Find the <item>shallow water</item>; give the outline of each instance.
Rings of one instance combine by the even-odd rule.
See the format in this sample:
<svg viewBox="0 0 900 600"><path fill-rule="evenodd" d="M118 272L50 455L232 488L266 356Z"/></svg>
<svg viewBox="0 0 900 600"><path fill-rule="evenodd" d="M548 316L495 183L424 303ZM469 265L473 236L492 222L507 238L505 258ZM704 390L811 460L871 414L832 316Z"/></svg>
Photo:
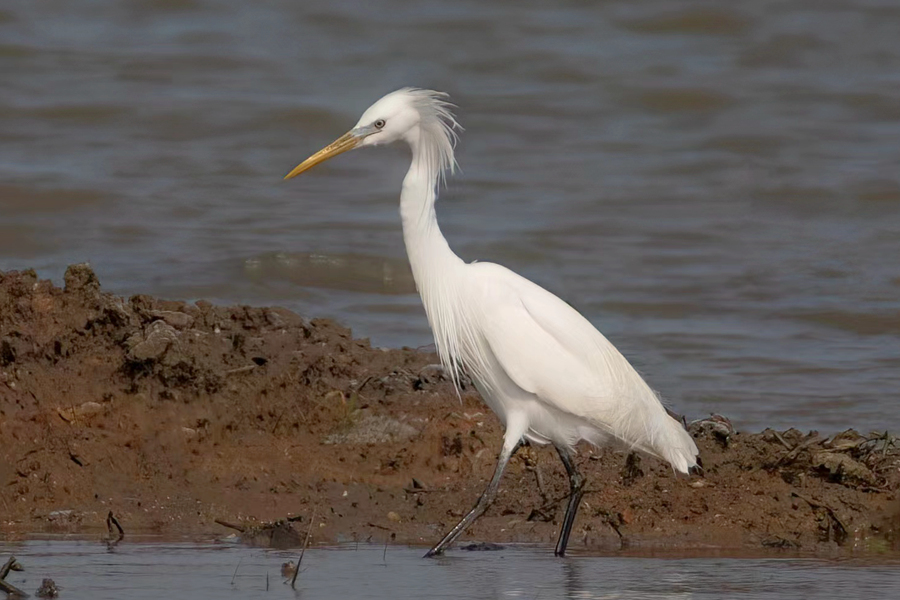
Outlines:
<svg viewBox="0 0 900 600"><path fill-rule="evenodd" d="M739 427L900 428L900 307L900 43L900 7L892 0L744 3L740 8L703 2L516 3L488 0L448 3L389 0L336 2L153 0L127 3L9 0L0 9L0 269L32 267L59 281L68 263L89 260L110 291L286 306L307 316L333 316L379 345L424 346L432 341L405 262L396 199L406 160L403 149L352 153L287 184L280 178L304 157L342 134L380 94L410 83L447 90L459 104L464 133L458 157L463 170L438 205L444 231L461 257L502 262L563 296L600 327L677 410L697 417L714 410L733 417Z"/></svg>
<svg viewBox="0 0 900 600"><path fill-rule="evenodd" d="M343 599L450 598L497 599L503 598L580 599L732 598L751 599L815 598L819 600L872 597L889 598L900 592L900 572L895 564L803 559L578 557L555 560L548 549L514 548L488 552L455 551L441 559L421 559L422 548L359 546L307 550L294 591L279 574L283 563L296 558L297 552L263 550L228 544L170 543L123 543L112 549L99 542L57 540L0 544L0 558L13 552L27 570L12 574L7 580L28 593L34 592L46 576L52 578L60 589L62 598L100 600L126 598L188 598L195 600L229 597L256 598L339 598Z"/></svg>

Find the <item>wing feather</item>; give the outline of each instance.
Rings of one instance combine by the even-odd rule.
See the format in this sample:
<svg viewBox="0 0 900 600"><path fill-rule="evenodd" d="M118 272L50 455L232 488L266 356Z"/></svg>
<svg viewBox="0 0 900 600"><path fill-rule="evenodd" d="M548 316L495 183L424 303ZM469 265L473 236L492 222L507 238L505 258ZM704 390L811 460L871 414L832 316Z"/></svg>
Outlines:
<svg viewBox="0 0 900 600"><path fill-rule="evenodd" d="M485 342L496 361L514 383L556 409L587 421L595 427L634 447L669 460L678 468L692 464L697 451L690 437L665 411L657 396L625 358L593 325L572 307L548 291L503 267L489 263L478 263L478 282L482 308L481 331Z"/></svg>
<svg viewBox="0 0 900 600"><path fill-rule="evenodd" d="M628 362L594 326L572 307L548 291L507 269L488 263L478 263L484 273L482 294L487 296L482 303L484 315L481 330L489 347L509 377L519 386L559 409L584 418L612 400L630 385L653 394Z"/></svg>

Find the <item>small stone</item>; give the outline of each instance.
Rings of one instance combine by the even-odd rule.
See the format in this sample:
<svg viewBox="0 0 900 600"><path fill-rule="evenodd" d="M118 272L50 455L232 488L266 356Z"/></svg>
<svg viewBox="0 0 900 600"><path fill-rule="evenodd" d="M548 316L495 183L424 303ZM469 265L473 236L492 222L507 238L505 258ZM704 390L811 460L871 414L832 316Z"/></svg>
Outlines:
<svg viewBox="0 0 900 600"><path fill-rule="evenodd" d="M100 288L100 284L98 278L87 262L69 266L64 274L65 292L70 293L81 291L85 291L94 293L98 292Z"/></svg>
<svg viewBox="0 0 900 600"><path fill-rule="evenodd" d="M729 419L718 414L714 414L707 418L691 422L687 428L690 433L695 436L711 436L724 446L728 445L730 438L735 432L735 430Z"/></svg>
<svg viewBox="0 0 900 600"><path fill-rule="evenodd" d="M99 403L91 401L88 401L74 408L74 413L78 416L94 416L103 412L103 405Z"/></svg>
<svg viewBox="0 0 900 600"><path fill-rule="evenodd" d="M285 325L285 320L278 313L271 309L267 309L264 313L267 324L275 328L283 328Z"/></svg>
<svg viewBox="0 0 900 600"><path fill-rule="evenodd" d="M830 452L825 451L815 453L812 458L813 463L821 469L826 470L833 479L837 481L848 479L860 481L872 485L876 484L876 477L868 467L845 454L837 452Z"/></svg>
<svg viewBox="0 0 900 600"><path fill-rule="evenodd" d="M64 510L59 510L51 511L47 516L48 520L55 522L62 521L67 521L73 518L75 514L73 510L69 509Z"/></svg>
<svg viewBox="0 0 900 600"><path fill-rule="evenodd" d="M387 517L390 521L399 522L400 522L401 518L399 514L393 511L391 511L387 513Z"/></svg>
<svg viewBox="0 0 900 600"><path fill-rule="evenodd" d="M122 298L115 296L106 296L104 300L103 309L107 317L113 325L119 327L131 324L135 321L134 313L129 304L125 302Z"/></svg>
<svg viewBox="0 0 900 600"><path fill-rule="evenodd" d="M55 598L59 596L59 591L54 581L49 578L44 578L41 585L35 593L36 596L42 598Z"/></svg>
<svg viewBox="0 0 900 600"><path fill-rule="evenodd" d="M186 329L191 327L194 322L194 318L190 315L183 312L158 310L151 310L153 311L148 311L149 315L157 319L161 319L176 329Z"/></svg>
<svg viewBox="0 0 900 600"><path fill-rule="evenodd" d="M164 355L171 345L177 341L177 332L172 326L162 321L154 321L142 332L131 336L125 343L129 348L128 356L131 360L142 362L159 359Z"/></svg>
<svg viewBox="0 0 900 600"><path fill-rule="evenodd" d="M362 418L353 428L346 432L329 435L324 441L327 444L371 444L405 442L417 436L420 432L410 425L383 415L369 415Z"/></svg>
<svg viewBox="0 0 900 600"><path fill-rule="evenodd" d="M296 570L296 566L293 561L289 561L282 564L281 569L281 573L282 577L287 578L292 577Z"/></svg>

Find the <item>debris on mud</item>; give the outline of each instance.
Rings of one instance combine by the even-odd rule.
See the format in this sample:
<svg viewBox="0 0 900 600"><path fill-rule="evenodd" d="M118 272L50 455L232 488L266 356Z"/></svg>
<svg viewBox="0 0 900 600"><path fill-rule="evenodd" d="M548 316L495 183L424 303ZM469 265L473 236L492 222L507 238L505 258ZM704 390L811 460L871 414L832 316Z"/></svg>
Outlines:
<svg viewBox="0 0 900 600"><path fill-rule="evenodd" d="M280 549L295 548L303 544L303 535L294 528L294 522L302 521L302 517L292 517L271 522L243 525L235 524L216 518L215 523L239 532L241 542L251 546Z"/></svg>
<svg viewBox="0 0 900 600"><path fill-rule="evenodd" d="M22 571L23 569L20 563L16 560L15 556L10 556L4 565L0 569L0 592L6 593L9 598L26 598L27 594L15 586L5 580L6 578L11 571Z"/></svg>
<svg viewBox="0 0 900 600"><path fill-rule="evenodd" d="M40 587L36 590L35 595L40 598L57 598L59 595L59 590L53 579L48 578L44 578Z"/></svg>
<svg viewBox="0 0 900 600"><path fill-rule="evenodd" d="M123 540L125 536L124 530L118 520L114 515L112 511L109 511L106 519L107 533L108 534L104 541L111 547L117 544ZM113 528L115 527L116 532L114 533Z"/></svg>
<svg viewBox="0 0 900 600"><path fill-rule="evenodd" d="M490 542L471 542L458 545L459 550L476 552L489 551L494 551L503 550L504 546Z"/></svg>
<svg viewBox="0 0 900 600"><path fill-rule="evenodd" d="M64 290L30 272L0 272L0 528L0 534L42 531L102 531L111 511L134 532L221 534L216 518L242 528L241 540L285 547L302 547L304 537L284 515L317 514L309 529L315 541L433 543L469 509L492 474L503 430L467 381L459 396L431 352L378 349L331 321L305 319L284 309L168 301L140 295L126 299L105 293L88 265L75 265L66 272ZM661 461L611 450L581 448L577 460L588 481L569 549L716 546L813 552L886 551L897 547L900 524L900 442L889 434L846 431L835 435L768 430L755 434L738 432L725 417L714 416L696 421L684 420L701 450L703 474L678 478ZM463 538L488 541L554 543L568 488L553 449L532 446L513 458L496 503Z"/></svg>

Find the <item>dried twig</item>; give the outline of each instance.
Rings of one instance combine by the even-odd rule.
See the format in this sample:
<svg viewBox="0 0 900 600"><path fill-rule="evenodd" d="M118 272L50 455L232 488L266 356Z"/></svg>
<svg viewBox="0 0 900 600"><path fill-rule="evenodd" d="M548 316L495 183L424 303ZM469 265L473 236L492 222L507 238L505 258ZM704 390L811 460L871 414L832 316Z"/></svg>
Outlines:
<svg viewBox="0 0 900 600"><path fill-rule="evenodd" d="M257 364L252 364L245 366L234 368L224 371L224 375L229 375L241 373L251 371L257 368Z"/></svg>
<svg viewBox="0 0 900 600"><path fill-rule="evenodd" d="M295 582L300 571L301 563L310 539L312 527L316 519L316 513L314 509L310 520L303 548L301 550L293 576L291 580L291 585L292 589L295 589Z"/></svg>
<svg viewBox="0 0 900 600"><path fill-rule="evenodd" d="M270 434L274 435L281 420L283 416L287 411L287 407L285 409L281 411L277 417L273 426L270 432Z"/></svg>
<svg viewBox="0 0 900 600"><path fill-rule="evenodd" d="M538 489L543 502L546 503L548 498L542 472L537 457L529 455L528 454L525 459L526 469L532 471L534 474Z"/></svg>
<svg viewBox="0 0 900 600"><path fill-rule="evenodd" d="M242 533L246 531L246 528L240 525L233 524L220 519L215 519L214 522L225 527L233 529L238 531Z"/></svg>
<svg viewBox="0 0 900 600"><path fill-rule="evenodd" d="M603 518L606 523L613 529L620 539L620 542L624 540L624 536L619 527L617 516L615 516L609 512L604 510L599 510L598 512Z"/></svg>
<svg viewBox="0 0 900 600"><path fill-rule="evenodd" d="M15 568L16 564L16 560L14 556L11 556L8 560L0 570L0 580L5 579L9 572Z"/></svg>
<svg viewBox="0 0 900 600"><path fill-rule="evenodd" d="M818 434L809 439L801 442L777 461L774 466L777 467L785 463L788 463L792 461L804 450L816 443L821 441L821 438Z"/></svg>
<svg viewBox="0 0 900 600"><path fill-rule="evenodd" d="M411 494L424 493L433 492L436 490L426 488L404 487L404 492Z"/></svg>
<svg viewBox="0 0 900 600"><path fill-rule="evenodd" d="M790 452L793 448L783 437L778 431L772 430L774 437Z"/></svg>
<svg viewBox="0 0 900 600"><path fill-rule="evenodd" d="M114 542L120 542L124 537L124 531L122 527L114 515L112 511L109 511L106 522L110 538L108 539L112 540L113 534L113 525L118 531L118 535Z"/></svg>
<svg viewBox="0 0 900 600"><path fill-rule="evenodd" d="M543 512L548 511L557 507L561 501L569 499L571 494L567 493L561 496L555 497L550 499L542 505L537 508L536 510L543 513ZM585 489L585 493L589 492Z"/></svg>
<svg viewBox="0 0 900 600"><path fill-rule="evenodd" d="M357 386L355 391L358 393L374 378L370 375L360 384Z"/></svg>
<svg viewBox="0 0 900 600"><path fill-rule="evenodd" d="M14 556L10 556L8 560L0 570L0 591L4 592L11 598L27 598L28 594L4 580L11 570L21 571L22 569L21 565L16 560Z"/></svg>
<svg viewBox="0 0 900 600"><path fill-rule="evenodd" d="M243 557L241 557L234 571L233 576L231 581L231 585L233 586L236 575L241 564L243 559Z"/></svg>
<svg viewBox="0 0 900 600"><path fill-rule="evenodd" d="M28 594L4 580L0 580L0 591L4 592L11 598L27 598Z"/></svg>

